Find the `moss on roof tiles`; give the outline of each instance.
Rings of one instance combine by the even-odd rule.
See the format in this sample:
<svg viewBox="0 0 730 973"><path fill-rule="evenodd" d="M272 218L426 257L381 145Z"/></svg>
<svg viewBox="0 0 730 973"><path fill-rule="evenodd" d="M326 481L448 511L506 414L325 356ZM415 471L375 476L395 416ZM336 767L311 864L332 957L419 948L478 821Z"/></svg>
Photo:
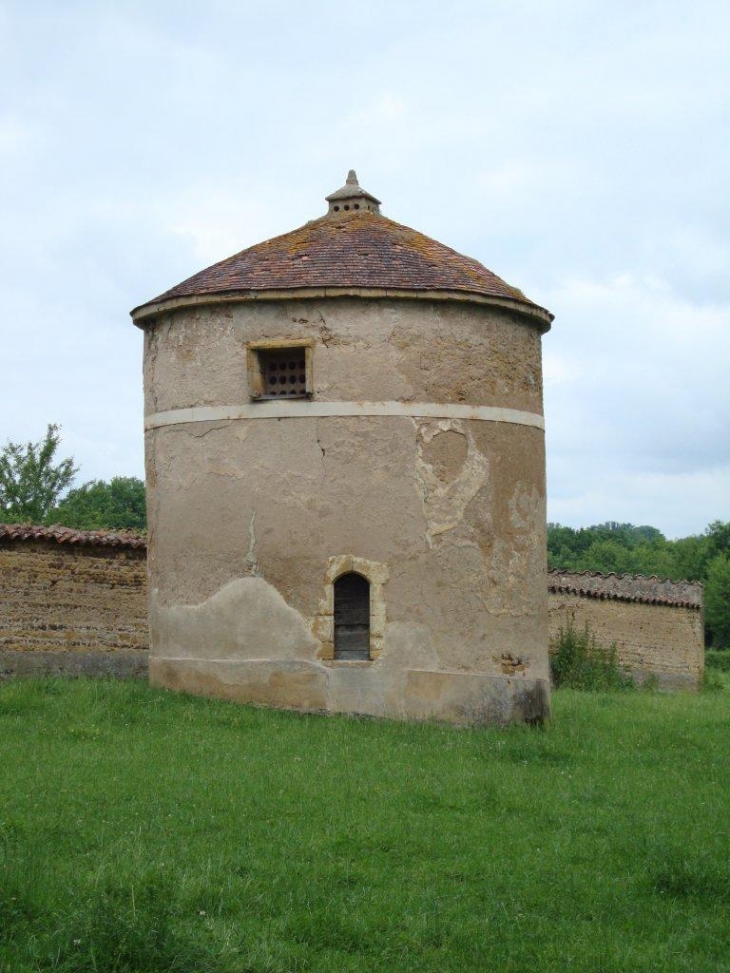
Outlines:
<svg viewBox="0 0 730 973"><path fill-rule="evenodd" d="M299 228L248 248L196 274L147 303L152 304L187 297L255 291L334 288L450 291L513 301L529 310L537 307L518 289L511 286L478 262L410 228L375 213L364 211L334 217L330 215L311 221Z"/></svg>

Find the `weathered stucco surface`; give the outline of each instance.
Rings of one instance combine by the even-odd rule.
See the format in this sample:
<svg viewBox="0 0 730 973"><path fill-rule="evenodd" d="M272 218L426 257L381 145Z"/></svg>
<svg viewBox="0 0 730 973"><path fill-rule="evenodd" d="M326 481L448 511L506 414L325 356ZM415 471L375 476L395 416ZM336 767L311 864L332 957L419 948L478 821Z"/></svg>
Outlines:
<svg viewBox="0 0 730 973"><path fill-rule="evenodd" d="M336 298L319 300L265 301L184 308L162 314L145 329L145 414L200 405L227 405L249 401L246 343L287 337L314 340L313 377L317 401L413 401L489 405L542 413L541 338L538 328L504 309L444 301L436 302Z"/></svg>
<svg viewBox="0 0 730 973"><path fill-rule="evenodd" d="M248 574L223 586L205 601L161 609L154 594L150 612L166 644L176 645L177 658L153 662L153 678L162 684L270 704L398 716L440 716L456 720L487 719L529 718L539 700L527 682L514 682L529 670L525 654L510 650L492 653L493 669L512 682L465 668L457 670L444 664L431 629L425 622L389 620L387 597L390 572L387 564L341 554L328 560L315 616L311 620L285 602L279 591L257 574L255 517L251 519L244 559ZM104 548L85 545L5 538L0 547L0 678L18 675L146 676L148 671L147 584L144 542L137 539L133 550L123 544ZM548 584L551 638L570 621L580 628L587 624L603 643L617 643L619 661L639 680L652 677L665 689L694 689L701 681L704 658L701 585L650 578L550 572ZM374 663L333 663L333 583L342 571L356 570L371 581L371 653ZM522 702L510 702L516 690Z"/></svg>
<svg viewBox="0 0 730 973"><path fill-rule="evenodd" d="M540 428L466 419L393 416L335 416L228 420L161 426L147 432L150 546L152 680L160 684L277 705L462 722L534 719L549 712L545 548L544 442ZM278 339L313 339L313 391L317 401L379 401L461 403L543 412L539 329L507 310L461 303L340 298L227 304L168 312L146 328L145 382L147 414L204 405L229 406L248 402L247 343ZM363 573L371 581L371 661L362 664L332 660L331 596L334 566Z"/></svg>

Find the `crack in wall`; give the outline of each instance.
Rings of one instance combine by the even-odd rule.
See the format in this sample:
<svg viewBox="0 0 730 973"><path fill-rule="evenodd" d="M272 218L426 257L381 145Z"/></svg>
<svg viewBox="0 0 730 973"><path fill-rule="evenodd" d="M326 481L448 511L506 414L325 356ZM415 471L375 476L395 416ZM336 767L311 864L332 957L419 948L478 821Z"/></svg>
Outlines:
<svg viewBox="0 0 730 973"><path fill-rule="evenodd" d="M331 345L341 345L343 342L328 325L326 320L321 311L317 311L320 322L318 329L319 337L323 345L327 349L329 349Z"/></svg>
<svg viewBox="0 0 730 973"><path fill-rule="evenodd" d="M315 428L316 442L321 454L320 460L322 472L322 480L326 479L325 462L326 451L321 441L320 436L320 422L317 420Z"/></svg>

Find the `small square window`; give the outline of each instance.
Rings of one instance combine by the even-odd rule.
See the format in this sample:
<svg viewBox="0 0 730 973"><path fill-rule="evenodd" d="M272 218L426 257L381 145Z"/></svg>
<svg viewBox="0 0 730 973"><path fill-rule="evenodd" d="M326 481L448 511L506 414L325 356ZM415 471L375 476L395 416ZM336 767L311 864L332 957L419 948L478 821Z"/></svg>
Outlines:
<svg viewBox="0 0 730 973"><path fill-rule="evenodd" d="M251 399L266 400L285 398L310 398L312 393L311 372L312 343L308 341L294 341L290 343L278 341L252 344L248 346L248 370Z"/></svg>

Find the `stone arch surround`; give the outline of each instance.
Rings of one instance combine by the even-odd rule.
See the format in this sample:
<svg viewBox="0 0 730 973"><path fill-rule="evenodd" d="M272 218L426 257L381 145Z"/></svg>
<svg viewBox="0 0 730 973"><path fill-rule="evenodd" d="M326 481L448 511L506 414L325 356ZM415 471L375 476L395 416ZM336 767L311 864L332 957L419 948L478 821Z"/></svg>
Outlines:
<svg viewBox="0 0 730 973"><path fill-rule="evenodd" d="M329 559L324 576L324 591L313 624L313 634L321 644L316 656L323 660L334 660L334 583L342 575L353 572L364 576L370 582L370 661L374 661L382 655L385 632L386 616L385 586L390 573L386 564L351 555L336 555Z"/></svg>

